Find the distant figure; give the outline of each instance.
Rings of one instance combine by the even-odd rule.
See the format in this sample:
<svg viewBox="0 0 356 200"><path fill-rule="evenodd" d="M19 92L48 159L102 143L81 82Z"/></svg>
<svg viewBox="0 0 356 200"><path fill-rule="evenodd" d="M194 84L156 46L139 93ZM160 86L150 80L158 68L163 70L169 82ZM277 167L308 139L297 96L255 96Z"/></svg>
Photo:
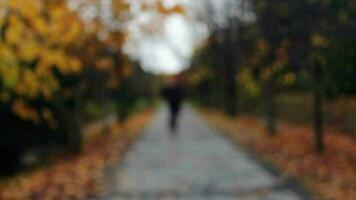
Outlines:
<svg viewBox="0 0 356 200"><path fill-rule="evenodd" d="M162 90L162 94L163 98L167 101L170 111L170 117L169 126L171 129L173 134L176 129L177 125L177 120L180 110L181 109L184 97L183 93L183 89L180 83L180 79L176 76L171 83Z"/></svg>

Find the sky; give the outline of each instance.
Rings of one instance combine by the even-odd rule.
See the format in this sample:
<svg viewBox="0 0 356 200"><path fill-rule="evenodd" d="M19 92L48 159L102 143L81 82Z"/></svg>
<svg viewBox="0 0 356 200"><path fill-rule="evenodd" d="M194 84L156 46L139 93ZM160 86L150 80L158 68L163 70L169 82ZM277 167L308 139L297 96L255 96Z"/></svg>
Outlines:
<svg viewBox="0 0 356 200"><path fill-rule="evenodd" d="M181 5L186 8L186 13L182 15L175 14L168 17L163 20L157 13L143 12L139 9L135 11L135 6L133 6L134 20L129 23L130 36L128 41L123 50L134 59L140 61L142 68L146 71L156 74L176 74L181 72L188 68L195 49L201 45L209 35L209 30L213 27L209 27L205 20L208 18L213 21L213 26L221 28L227 25L227 19L231 17L239 18L241 21L252 22L256 20L255 15L251 12L242 11L242 0L161 0L167 8L177 5ZM134 5L138 5L143 2L153 2L158 0L129 0ZM202 4L209 2L212 10L208 11Z"/></svg>
<svg viewBox="0 0 356 200"><path fill-rule="evenodd" d="M130 36L124 48L124 52L128 54L133 59L138 60L145 71L157 74L176 74L181 72L188 68L190 64L189 62L194 53L194 49L200 45L204 41L208 34L206 27L202 24L197 22L186 16L180 14L176 14L163 18L154 13L138 12L134 20L129 24ZM187 3L183 0L166 0L165 3L167 7L173 6L179 3ZM147 32L146 25L148 29L152 28L153 30ZM141 29L142 26L146 28Z"/></svg>
<svg viewBox="0 0 356 200"><path fill-rule="evenodd" d="M242 18L241 14L245 13L238 9L240 0L126 0L131 3L129 19L128 23L122 24L119 20L115 19L111 12L111 8L113 0L100 0L100 6L89 4L85 7L81 13L83 19L91 21L95 16L99 16L109 29L116 29L120 30L124 29L129 33L126 44L124 46L123 50L130 58L139 62L144 70L156 74L176 74L181 72L188 68L195 49L202 45L209 35L209 29L211 29L206 22L207 18L220 28L227 25L227 18L232 16ZM186 8L186 13L182 14L173 14L164 16L158 12L151 9L142 10L140 5L143 3L154 4L155 1L162 1L167 8L177 5L181 5ZM68 0L71 8L76 9L81 1L77 0ZM210 11L202 6L202 1L203 3L210 2L211 7ZM255 20L253 15L244 15L247 21ZM99 37L105 37L105 29Z"/></svg>

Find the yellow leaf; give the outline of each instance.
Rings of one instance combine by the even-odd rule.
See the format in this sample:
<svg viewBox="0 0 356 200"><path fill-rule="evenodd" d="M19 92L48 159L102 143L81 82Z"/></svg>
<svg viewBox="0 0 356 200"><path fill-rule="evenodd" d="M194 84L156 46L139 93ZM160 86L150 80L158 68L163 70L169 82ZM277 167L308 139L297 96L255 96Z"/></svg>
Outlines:
<svg viewBox="0 0 356 200"><path fill-rule="evenodd" d="M326 38L323 36L319 34L315 34L312 38L312 44L316 47L320 47L324 48L328 46L328 42Z"/></svg>

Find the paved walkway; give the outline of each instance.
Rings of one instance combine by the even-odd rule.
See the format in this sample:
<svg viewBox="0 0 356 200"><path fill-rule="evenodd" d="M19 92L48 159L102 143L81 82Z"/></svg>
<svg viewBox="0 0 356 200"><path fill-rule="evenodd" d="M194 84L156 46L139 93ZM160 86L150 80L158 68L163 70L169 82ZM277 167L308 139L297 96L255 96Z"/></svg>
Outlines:
<svg viewBox="0 0 356 200"><path fill-rule="evenodd" d="M298 200L302 199L292 190L280 185L277 178L242 151L231 144L212 129L203 121L187 106L182 113L180 124L179 134L174 138L170 135L167 126L167 111L164 107L159 110L155 118L143 137L128 153L121 166L112 176L113 182L110 194L106 199L150 199L155 200L159 199L220 200L238 199L287 200Z"/></svg>

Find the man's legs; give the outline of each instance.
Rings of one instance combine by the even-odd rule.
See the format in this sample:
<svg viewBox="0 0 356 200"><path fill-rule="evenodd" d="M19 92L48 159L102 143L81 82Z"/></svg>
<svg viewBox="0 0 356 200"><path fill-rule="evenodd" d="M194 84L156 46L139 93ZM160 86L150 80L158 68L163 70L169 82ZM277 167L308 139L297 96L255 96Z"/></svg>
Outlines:
<svg viewBox="0 0 356 200"><path fill-rule="evenodd" d="M176 112L172 110L171 112L170 125L171 130L174 131L176 130L177 120L177 118L178 112Z"/></svg>
<svg viewBox="0 0 356 200"><path fill-rule="evenodd" d="M170 123L169 125L173 134L174 134L177 128L178 121L180 110L180 104L171 104L170 107Z"/></svg>

